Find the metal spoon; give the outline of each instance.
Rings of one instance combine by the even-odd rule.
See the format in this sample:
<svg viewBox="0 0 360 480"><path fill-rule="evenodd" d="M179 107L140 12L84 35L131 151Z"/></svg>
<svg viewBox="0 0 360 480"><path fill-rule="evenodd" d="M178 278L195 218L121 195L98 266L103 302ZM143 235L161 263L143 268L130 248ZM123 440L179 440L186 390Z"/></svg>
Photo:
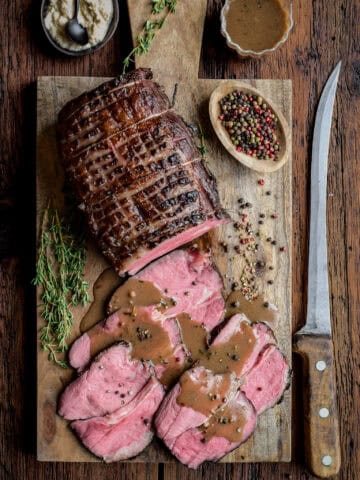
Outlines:
<svg viewBox="0 0 360 480"><path fill-rule="evenodd" d="M80 4L80 0L75 0L75 12L73 18L67 23L66 28L67 35L76 43L82 45L86 45L89 40L87 29L80 24L78 20L78 16Z"/></svg>

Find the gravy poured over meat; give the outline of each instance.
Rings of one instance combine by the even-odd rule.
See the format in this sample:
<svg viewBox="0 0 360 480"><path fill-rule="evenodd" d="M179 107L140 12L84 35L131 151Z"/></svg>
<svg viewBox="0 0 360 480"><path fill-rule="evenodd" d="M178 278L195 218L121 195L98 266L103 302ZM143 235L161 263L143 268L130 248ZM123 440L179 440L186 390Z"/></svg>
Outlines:
<svg viewBox="0 0 360 480"><path fill-rule="evenodd" d="M93 301L84 317L82 319L80 325L80 331L82 333L88 330L104 318L107 304L109 298L123 281L111 267L102 272L94 284L93 289Z"/></svg>
<svg viewBox="0 0 360 480"><path fill-rule="evenodd" d="M200 428L204 435L203 440L205 443L214 437L223 437L227 439L231 442L241 442L243 439L243 428L246 421L243 410L240 406L234 405L232 403L231 407L227 405L218 409L210 418L208 422L202 425Z"/></svg>
<svg viewBox="0 0 360 480"><path fill-rule="evenodd" d="M180 394L177 398L177 403L183 406L187 406L208 416L213 413L222 405L226 402L228 393L231 386L231 374L226 374L219 376L220 381L216 382L213 386L212 390L209 393L207 387L208 381L206 370L203 370L199 379L201 383L195 383L190 373L191 372L185 372L180 379L181 390Z"/></svg>
<svg viewBox="0 0 360 480"><path fill-rule="evenodd" d="M202 365L215 373L235 372L237 375L241 375L242 368L252 352L255 344L255 338L250 324L241 324L241 330L233 335L227 342L223 344L210 346L208 350L201 356L199 362Z"/></svg>
<svg viewBox="0 0 360 480"><path fill-rule="evenodd" d="M163 311L167 308L167 306L172 304L172 300L170 298L164 297L160 291L152 282L131 278L119 288L116 291L112 297L108 306L107 313L111 314L124 307L133 307L158 305L160 310Z"/></svg>
<svg viewBox="0 0 360 480"><path fill-rule="evenodd" d="M240 290L231 292L226 301L226 318L229 318L238 313L243 313L252 322L260 322L258 321L266 322L273 326L277 324L278 318L278 312L274 307L264 300L263 296L259 296L255 299L251 301L247 300L242 294Z"/></svg>
<svg viewBox="0 0 360 480"><path fill-rule="evenodd" d="M204 326L191 319L191 317L187 314L181 314L177 316L177 317L181 330L182 338L185 345L191 356L192 361L195 361L202 357L207 349L207 346L209 333Z"/></svg>

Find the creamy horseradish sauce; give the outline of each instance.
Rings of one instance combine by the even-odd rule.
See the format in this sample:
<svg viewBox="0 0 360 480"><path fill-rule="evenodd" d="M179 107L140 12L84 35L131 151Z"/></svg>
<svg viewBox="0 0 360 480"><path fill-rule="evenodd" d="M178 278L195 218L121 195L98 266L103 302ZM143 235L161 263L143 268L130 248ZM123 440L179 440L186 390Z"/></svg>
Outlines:
<svg viewBox="0 0 360 480"><path fill-rule="evenodd" d="M84 50L96 45L102 41L106 35L113 16L113 0L81 0L80 5L80 9L78 19L80 24L86 28L89 36L89 42L85 45L80 45L71 41L66 34L65 27L68 21L73 17L75 4L74 0L50 0L45 18L45 25L50 34L56 42L63 48L76 51Z"/></svg>

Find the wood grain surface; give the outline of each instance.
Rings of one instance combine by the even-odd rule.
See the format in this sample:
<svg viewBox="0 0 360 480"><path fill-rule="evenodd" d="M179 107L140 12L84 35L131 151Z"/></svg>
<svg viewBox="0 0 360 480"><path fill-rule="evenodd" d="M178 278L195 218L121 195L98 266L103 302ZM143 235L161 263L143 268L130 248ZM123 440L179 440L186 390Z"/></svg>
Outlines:
<svg viewBox="0 0 360 480"><path fill-rule="evenodd" d="M303 363L302 367L304 382L303 392L304 396L304 407L305 427L304 431L305 441L305 460L310 470L318 477L325 478L338 473L341 465L338 414L335 395L334 360L333 347L331 338L327 335L318 336L310 334L297 333L294 340L294 346L296 350L302 357Z"/></svg>
<svg viewBox="0 0 360 480"><path fill-rule="evenodd" d="M293 460L292 464L206 465L196 473L175 464L162 466L131 464L120 465L43 463L36 462L35 451L36 414L34 313L35 299L29 282L33 276L35 221L34 187L35 79L42 75L62 75L111 76L120 72L122 59L130 49L130 34L126 6L121 0L121 25L113 39L103 50L87 58L71 59L59 56L48 47L41 32L38 15L40 3L27 0L4 0L0 5L0 126L0 209L1 213L0 318L1 345L0 354L0 429L2 438L0 445L0 479L99 479L114 480L120 478L132 480L179 479L234 479L255 480L282 479L315 479L303 467L301 387L296 380L300 379L298 362L295 357L295 382L293 426L294 437ZM337 478L344 480L357 479L360 468L360 386L359 382L360 334L359 322L360 286L358 279L360 268L360 246L358 241L360 205L359 121L360 109L359 2L355 0L304 0L294 3L295 28L288 41L279 51L264 59L242 61L226 50L219 32L219 16L222 0L209 0L199 72L200 78L290 78L293 82L294 97L293 146L294 207L293 224L293 330L297 329L304 322L308 228L308 199L311 135L315 109L321 89L335 63L342 58L343 67L336 104L330 157L328 218L330 282L342 454L342 468Z"/></svg>

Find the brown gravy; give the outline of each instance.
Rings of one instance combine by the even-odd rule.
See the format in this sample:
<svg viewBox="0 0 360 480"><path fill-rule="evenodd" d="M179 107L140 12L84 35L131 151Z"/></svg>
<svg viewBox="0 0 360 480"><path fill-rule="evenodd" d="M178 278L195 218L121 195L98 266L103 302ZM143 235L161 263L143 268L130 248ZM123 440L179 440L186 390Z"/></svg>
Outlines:
<svg viewBox="0 0 360 480"><path fill-rule="evenodd" d="M214 415L212 415L207 423L203 424L200 428L204 435L204 442L208 441L214 436L227 438L231 442L241 442L243 439L243 428L245 424L245 419L242 407L234 403L229 408L228 404L224 407L217 410Z"/></svg>
<svg viewBox="0 0 360 480"><path fill-rule="evenodd" d="M227 401L227 396L229 392L231 384L231 374L226 374L222 375L221 381L216 383L210 391L207 385L207 373L204 369L201 373L199 380L194 382L191 376L191 371L186 371L181 377L179 381L181 387L181 391L177 398L177 403L180 405L189 407L208 416L216 410Z"/></svg>
<svg viewBox="0 0 360 480"><path fill-rule="evenodd" d="M217 374L229 372L235 372L238 377L240 375L244 365L254 349L255 343L255 338L251 326L247 324L242 324L241 330L233 335L226 343L212 346L205 353L200 360L200 364Z"/></svg>
<svg viewBox="0 0 360 480"><path fill-rule="evenodd" d="M119 276L111 267L102 272L94 284L93 289L93 297L94 299L85 315L82 319L80 325L80 331L83 333L88 330L105 317L107 301L114 291L123 281Z"/></svg>
<svg viewBox="0 0 360 480"><path fill-rule="evenodd" d="M257 52L273 48L284 36L289 26L289 14L283 7L280 0L232 0L226 16L227 27L227 31L233 43L239 45L242 49Z"/></svg>
<svg viewBox="0 0 360 480"><path fill-rule="evenodd" d="M108 306L107 313L111 314L122 308L131 307L158 305L160 311L166 310L167 306L171 305L172 299L163 296L159 289L151 282L132 278L130 278L116 290L111 298Z"/></svg>
<svg viewBox="0 0 360 480"><path fill-rule="evenodd" d="M164 368L160 379L163 384L169 386L175 381L183 370L183 366L177 362L175 353L168 334L160 322L153 321L150 313L139 308L135 314L131 308L118 311L119 321L117 327L110 332L106 332L99 327L95 327L88 332L90 339L91 350L90 353L92 357L105 348L122 339L132 345L132 357L143 360L151 361L155 365L163 364Z"/></svg>
<svg viewBox="0 0 360 480"><path fill-rule="evenodd" d="M255 300L249 301L242 295L241 291L238 290L231 292L226 301L226 318L229 318L236 314L241 313L245 314L248 319L252 322L258 322L260 321L269 323L271 325L275 325L278 320L278 311L271 308L269 304L264 300L263 296L258 296Z"/></svg>
<svg viewBox="0 0 360 480"><path fill-rule="evenodd" d="M178 321L181 329L183 342L191 355L192 362L201 358L205 353L207 349L207 344L209 335L205 327L196 322L187 314L184 313L177 316Z"/></svg>

